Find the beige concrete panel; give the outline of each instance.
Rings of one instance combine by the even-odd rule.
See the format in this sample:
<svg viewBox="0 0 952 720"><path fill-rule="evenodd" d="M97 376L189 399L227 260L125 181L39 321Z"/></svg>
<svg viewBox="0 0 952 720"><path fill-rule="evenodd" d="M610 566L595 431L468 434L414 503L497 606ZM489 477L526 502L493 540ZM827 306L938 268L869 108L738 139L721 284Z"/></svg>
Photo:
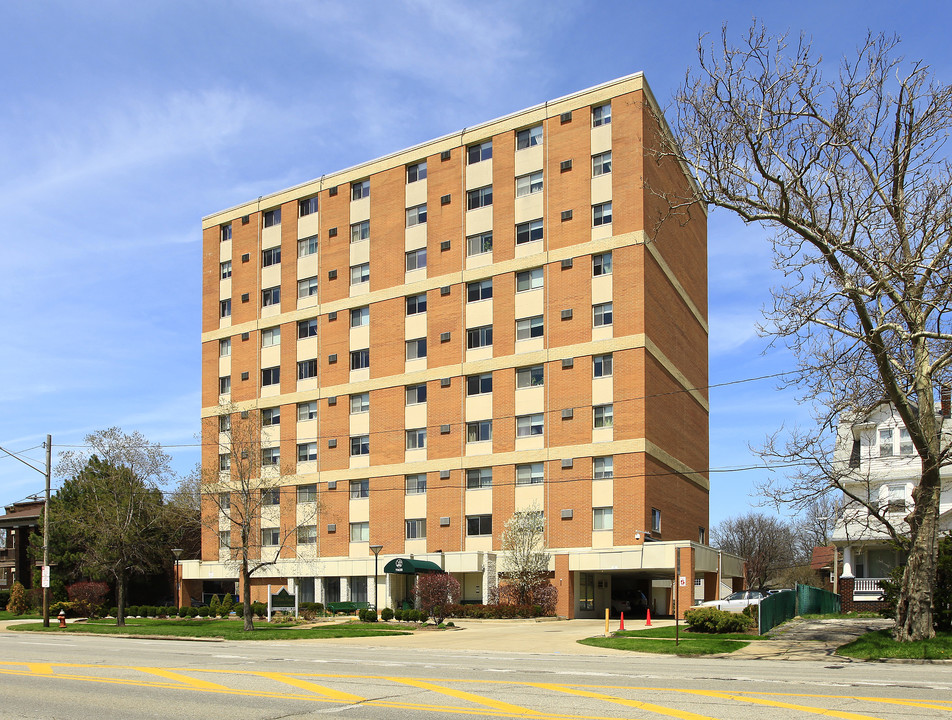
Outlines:
<svg viewBox="0 0 952 720"><path fill-rule="evenodd" d="M491 206L474 209L466 212L465 217L465 235L468 237L472 235L491 231L493 228L493 208Z"/></svg>
<svg viewBox="0 0 952 720"><path fill-rule="evenodd" d="M492 417L493 405L493 397L491 393L478 395L467 397L465 403L465 422L472 422Z"/></svg>
<svg viewBox="0 0 952 720"><path fill-rule="evenodd" d="M465 359L466 363L492 359L493 355L493 349L492 345L487 347L483 347L471 349L467 349L466 352Z"/></svg>
<svg viewBox="0 0 952 720"><path fill-rule="evenodd" d="M296 341L296 360L302 360L313 359L318 357L318 344L317 337L310 337L308 338L300 339ZM267 365L262 366L267 367Z"/></svg>
<svg viewBox="0 0 952 720"><path fill-rule="evenodd" d="M261 308L260 315L261 319L263 320L267 318L277 318L281 313L281 306L277 304ZM288 306L293 305L293 303L288 302Z"/></svg>
<svg viewBox="0 0 952 720"><path fill-rule="evenodd" d="M315 253L304 257L297 259L297 278L300 279L311 277L318 276L320 268L319 261L319 255Z"/></svg>
<svg viewBox="0 0 952 720"><path fill-rule="evenodd" d="M319 387L319 381L317 377L313 377L297 381L296 388L297 392L307 392L316 391Z"/></svg>
<svg viewBox="0 0 952 720"><path fill-rule="evenodd" d="M352 200L350 204L350 223L352 224L370 219L370 204L371 198L369 196L356 200Z"/></svg>
<svg viewBox="0 0 952 720"><path fill-rule="evenodd" d="M279 224L266 228L262 228L260 236L261 238L261 249L266 249L279 246L281 243L281 225Z"/></svg>
<svg viewBox="0 0 952 720"><path fill-rule="evenodd" d="M265 505L261 507L261 527L277 527L280 523L280 506Z"/></svg>
<svg viewBox="0 0 952 720"><path fill-rule="evenodd" d="M232 327L231 316L228 317L222 318L219 319L219 330L216 334L220 337L227 337L233 333L223 332L224 330Z"/></svg>
<svg viewBox="0 0 952 720"><path fill-rule="evenodd" d="M492 550L492 536L479 536L475 537L465 537L465 547L466 551L485 551L487 552Z"/></svg>
<svg viewBox="0 0 952 720"><path fill-rule="evenodd" d="M593 242L607 239L612 236L612 224L606 224L591 228L591 239Z"/></svg>
<svg viewBox="0 0 952 720"><path fill-rule="evenodd" d="M227 356L223 357L219 357L219 377L226 376L231 374L231 356Z"/></svg>
<svg viewBox="0 0 952 720"><path fill-rule="evenodd" d="M471 165L467 165L465 173L465 189L470 190L492 184L493 177L492 170L493 160L489 159Z"/></svg>
<svg viewBox="0 0 952 720"><path fill-rule="evenodd" d="M519 319L541 315L544 313L544 288L540 287L535 289L521 292L516 292L514 300L514 316Z"/></svg>
<svg viewBox="0 0 952 720"><path fill-rule="evenodd" d="M420 448L422 449L405 450L405 463L415 463L422 462L427 460L427 455L426 448Z"/></svg>
<svg viewBox="0 0 952 720"><path fill-rule="evenodd" d="M594 531L593 529L592 536L592 548L612 548L614 544L613 534L613 530L606 530Z"/></svg>
<svg viewBox="0 0 952 720"><path fill-rule="evenodd" d="M544 217L545 197L544 192L537 192L530 195L520 197L515 199L514 208L514 216L516 224L538 219Z"/></svg>
<svg viewBox="0 0 952 720"><path fill-rule="evenodd" d="M469 256L466 259L466 270L472 270L489 266L493 264L493 255L491 251L486 253L481 253L477 255Z"/></svg>
<svg viewBox="0 0 952 720"><path fill-rule="evenodd" d="M480 456L491 455L493 450L492 445L492 441L470 442L465 443L465 456ZM474 467L474 465L470 465L469 467Z"/></svg>
<svg viewBox="0 0 952 720"><path fill-rule="evenodd" d="M591 128L591 150L592 154L596 154L610 150L612 149L611 134L612 124L609 124Z"/></svg>
<svg viewBox="0 0 952 720"><path fill-rule="evenodd" d="M613 301L613 275L602 275L592 278L592 303L595 304Z"/></svg>
<svg viewBox="0 0 952 720"><path fill-rule="evenodd" d="M297 231L298 239L302 239L308 237L318 235L320 227L319 218L319 213L312 213L298 219Z"/></svg>
<svg viewBox="0 0 952 720"><path fill-rule="evenodd" d="M526 485L516 485L515 492L514 511L520 511L527 510L535 506L542 510L544 506L545 487L543 483Z"/></svg>
<svg viewBox="0 0 952 720"><path fill-rule="evenodd" d="M419 313L405 317L405 339L410 340L425 337L427 336L427 313Z"/></svg>
<svg viewBox="0 0 952 720"><path fill-rule="evenodd" d="M296 472L300 475L317 473L317 461L304 461L302 462L298 462L296 466ZM298 516L302 515L306 518L310 516L302 512L300 505L298 508ZM313 437L309 440L313 441Z"/></svg>
<svg viewBox="0 0 952 720"><path fill-rule="evenodd" d="M492 514L492 487L472 489L465 490L464 503L464 515L487 514Z"/></svg>
<svg viewBox="0 0 952 720"><path fill-rule="evenodd" d="M543 240L539 240L515 246L515 256L517 259L526 258L541 258L544 248L544 244ZM529 218L529 220L534 219L538 219L536 218ZM541 259L537 261L541 263Z"/></svg>
<svg viewBox="0 0 952 720"><path fill-rule="evenodd" d="M356 370L351 370L349 373L349 379L350 383L357 383L367 381L370 379L370 371L369 367Z"/></svg>
<svg viewBox="0 0 952 720"><path fill-rule="evenodd" d="M348 504L349 510L349 522L369 522L370 518L369 498L359 498L355 499L350 499Z"/></svg>
<svg viewBox="0 0 952 720"><path fill-rule="evenodd" d="M220 279L220 284L219 299L225 299L231 297L232 293L232 278Z"/></svg>
<svg viewBox="0 0 952 720"><path fill-rule="evenodd" d="M529 450L537 450L545 448L545 436L541 435L528 437L518 438L515 439L515 451L518 452Z"/></svg>
<svg viewBox="0 0 952 720"><path fill-rule="evenodd" d="M426 268L422 268L411 271L405 273L405 285L408 285L422 281L426 279Z"/></svg>
<svg viewBox="0 0 952 720"><path fill-rule="evenodd" d="M370 554L369 545L369 541L367 542L349 543L349 556L353 558L362 558L369 554ZM349 528L345 526L344 531L349 533Z"/></svg>
<svg viewBox="0 0 952 720"><path fill-rule="evenodd" d="M405 540L405 553L408 555L412 554L414 557L427 551L427 542L425 538L422 539L411 539ZM408 514L407 519L412 519L415 517L426 517L424 516L409 516Z"/></svg>
<svg viewBox="0 0 952 720"><path fill-rule="evenodd" d="M613 394L613 377L603 377L601 378L593 378L592 385L592 405L598 405L612 403L614 399Z"/></svg>
<svg viewBox="0 0 952 720"><path fill-rule="evenodd" d="M318 295L313 295L297 299L297 309L312 308L317 308L319 305L319 299Z"/></svg>
<svg viewBox="0 0 952 720"><path fill-rule="evenodd" d="M279 345L278 345L261 348L260 352L260 367L265 368L279 366L281 358L281 349Z"/></svg>
<svg viewBox="0 0 952 720"><path fill-rule="evenodd" d="M592 341L602 341L610 339L613 337L613 325L605 325L592 328Z"/></svg>
<svg viewBox="0 0 952 720"><path fill-rule="evenodd" d="M404 517L409 519L416 518L425 518L427 508L425 492L420 494L404 495Z"/></svg>
<svg viewBox="0 0 952 720"><path fill-rule="evenodd" d="M545 338L543 337L537 337L524 340L517 340L515 343L515 353L518 354L534 352L543 350Z"/></svg>
<svg viewBox="0 0 952 720"><path fill-rule="evenodd" d="M262 468L261 475L262 480L277 480L280 476L280 468L276 465L270 465Z"/></svg>
<svg viewBox="0 0 952 720"><path fill-rule="evenodd" d="M260 391L260 395L262 399L269 398L275 398L281 396L280 387L280 383L275 384L261 387Z"/></svg>
<svg viewBox="0 0 952 720"><path fill-rule="evenodd" d="M261 439L262 447L270 447L278 445L280 441L280 426L270 425L261 428Z"/></svg>
<svg viewBox="0 0 952 720"><path fill-rule="evenodd" d="M350 469L364 469L370 467L370 455L362 455L360 456L351 456L349 462Z"/></svg>
<svg viewBox="0 0 952 720"><path fill-rule="evenodd" d="M419 358L412 360L406 360L405 365L405 372L408 373L425 371L427 368L427 358Z"/></svg>
<svg viewBox="0 0 952 720"><path fill-rule="evenodd" d="M350 348L355 350L370 347L370 325L355 327L351 327L349 332L350 340ZM348 322L350 318L345 318ZM342 360L339 357L339 362Z"/></svg>
<svg viewBox="0 0 952 720"><path fill-rule="evenodd" d="M369 239L353 243L350 244L350 265L352 266L369 262L370 260L370 244Z"/></svg>
<svg viewBox="0 0 952 720"><path fill-rule="evenodd" d="M606 507L613 506L614 501L613 487L614 483L612 478L606 479L593 480L591 485L592 497L592 507Z"/></svg>
<svg viewBox="0 0 952 720"><path fill-rule="evenodd" d="M233 241L230 240L219 242L219 255L220 261L232 260L233 246Z"/></svg>
<svg viewBox="0 0 952 720"><path fill-rule="evenodd" d="M427 223L422 223L405 229L405 251L416 250L427 246Z"/></svg>
<svg viewBox="0 0 952 720"><path fill-rule="evenodd" d="M614 438L613 433L613 427L604 427L602 428L593 428L592 435L593 443L608 443L612 442Z"/></svg>
<svg viewBox="0 0 952 720"><path fill-rule="evenodd" d="M592 204L607 202L612 200L612 174L609 173L593 177L591 181L591 200Z"/></svg>
<svg viewBox="0 0 952 720"><path fill-rule="evenodd" d="M514 411L516 415L520 415L543 412L545 409L545 386L534 387L517 389L514 394Z"/></svg>
<svg viewBox="0 0 952 720"><path fill-rule="evenodd" d="M531 147L516 151L515 156L514 175L517 177L535 171L543 170L544 154L544 144L539 144Z"/></svg>
<svg viewBox="0 0 952 720"><path fill-rule="evenodd" d="M219 452L226 452L230 447L230 437L228 433L219 433L218 441L217 441L220 449Z"/></svg>
<svg viewBox="0 0 952 720"><path fill-rule="evenodd" d="M490 297L489 299L468 303L465 306L465 324L466 328L473 328L493 324L493 301Z"/></svg>
<svg viewBox="0 0 952 720"><path fill-rule="evenodd" d="M427 179L406 184L405 199L406 197L406 207L413 207L427 202Z"/></svg>
<svg viewBox="0 0 952 720"><path fill-rule="evenodd" d="M369 282L364 282L350 285L349 296L352 297L367 296L370 292L370 283Z"/></svg>
<svg viewBox="0 0 952 720"><path fill-rule="evenodd" d="M349 417L350 435L354 435L369 434L370 430L370 412L353 413ZM348 402L348 397L341 397L338 401Z"/></svg>
<svg viewBox="0 0 952 720"><path fill-rule="evenodd" d="M405 428L419 428L427 426L427 403L419 403L405 406Z"/></svg>

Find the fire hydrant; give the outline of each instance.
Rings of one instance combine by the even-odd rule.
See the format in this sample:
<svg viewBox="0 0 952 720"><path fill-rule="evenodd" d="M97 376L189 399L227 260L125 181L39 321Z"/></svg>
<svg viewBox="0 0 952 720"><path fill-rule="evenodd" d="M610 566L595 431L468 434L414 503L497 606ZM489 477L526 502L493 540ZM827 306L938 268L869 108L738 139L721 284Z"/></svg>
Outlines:
<svg viewBox="0 0 952 720"><path fill-rule="evenodd" d="M66 616L65 611L61 609L58 615L59 624L58 628L66 628Z"/></svg>

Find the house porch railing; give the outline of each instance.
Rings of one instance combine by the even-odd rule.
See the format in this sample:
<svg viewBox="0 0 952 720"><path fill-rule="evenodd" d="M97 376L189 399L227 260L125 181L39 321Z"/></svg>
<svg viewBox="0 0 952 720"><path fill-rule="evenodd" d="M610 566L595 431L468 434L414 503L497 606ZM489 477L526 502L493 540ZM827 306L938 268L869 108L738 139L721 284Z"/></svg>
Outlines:
<svg viewBox="0 0 952 720"><path fill-rule="evenodd" d="M854 583L854 596L862 595L865 596L875 596L868 599L878 599L883 591L880 583L887 578L855 578Z"/></svg>

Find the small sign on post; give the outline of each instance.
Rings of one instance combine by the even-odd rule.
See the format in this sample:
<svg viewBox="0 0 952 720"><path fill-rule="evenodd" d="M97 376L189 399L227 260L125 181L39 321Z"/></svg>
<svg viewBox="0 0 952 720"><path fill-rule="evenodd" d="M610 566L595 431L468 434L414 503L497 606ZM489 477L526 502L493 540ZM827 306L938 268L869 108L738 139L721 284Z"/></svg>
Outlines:
<svg viewBox="0 0 952 720"><path fill-rule="evenodd" d="M50 580L50 565L43 565L41 571L41 588L47 588L51 587Z"/></svg>
<svg viewBox="0 0 952 720"><path fill-rule="evenodd" d="M682 587L686 587L687 583L687 578L684 576L680 576L679 579L679 586Z"/></svg>

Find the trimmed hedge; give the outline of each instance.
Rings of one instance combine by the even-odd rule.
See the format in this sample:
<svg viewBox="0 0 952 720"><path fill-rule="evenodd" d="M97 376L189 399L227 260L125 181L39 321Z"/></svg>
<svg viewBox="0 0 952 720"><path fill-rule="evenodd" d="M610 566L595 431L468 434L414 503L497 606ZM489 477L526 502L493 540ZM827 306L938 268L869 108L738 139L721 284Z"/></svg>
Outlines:
<svg viewBox="0 0 952 720"><path fill-rule="evenodd" d="M693 632L721 634L736 633L742 633L746 632L755 625L755 621L747 615L721 610L714 607L699 607L687 610L684 615L685 621Z"/></svg>
<svg viewBox="0 0 952 720"><path fill-rule="evenodd" d="M380 614L381 619L385 622L390 621L394 616L394 611L389 608L384 608Z"/></svg>
<svg viewBox="0 0 952 720"><path fill-rule="evenodd" d="M472 604L455 604L446 606L445 611L445 617L485 619L503 619L540 617L544 615L542 607L538 605L516 605L504 604L494 605Z"/></svg>

